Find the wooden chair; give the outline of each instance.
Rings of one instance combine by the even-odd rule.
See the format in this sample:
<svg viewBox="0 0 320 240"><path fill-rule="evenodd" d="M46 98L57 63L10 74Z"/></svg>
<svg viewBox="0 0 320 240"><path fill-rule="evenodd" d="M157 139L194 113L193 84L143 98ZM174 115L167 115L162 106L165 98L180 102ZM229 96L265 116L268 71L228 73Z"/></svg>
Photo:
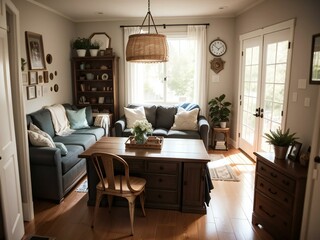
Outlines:
<svg viewBox="0 0 320 240"><path fill-rule="evenodd" d="M140 196L140 201L144 217L146 216L144 208L145 194L145 190L146 180L142 178L134 177L129 177L129 167L126 161L122 158L114 154L104 153L95 153L91 155L91 159L98 175L100 180L96 187L96 201L93 219L92 220L92 228L94 227L94 223L99 206L103 195L107 195L108 199L109 211L111 210L113 196L123 197L127 199L129 204L129 211L131 226L131 236L134 232L133 227L134 218L135 200L137 196ZM115 175L114 166L118 161L124 168L124 175ZM115 162L112 160L116 160Z"/></svg>

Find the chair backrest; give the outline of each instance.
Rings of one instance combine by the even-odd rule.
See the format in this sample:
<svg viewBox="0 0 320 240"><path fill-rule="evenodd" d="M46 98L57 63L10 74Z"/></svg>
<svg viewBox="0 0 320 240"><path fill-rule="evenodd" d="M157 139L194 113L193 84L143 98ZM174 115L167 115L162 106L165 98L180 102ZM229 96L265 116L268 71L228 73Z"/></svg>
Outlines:
<svg viewBox="0 0 320 240"><path fill-rule="evenodd" d="M130 182L129 171L129 166L125 160L119 156L114 154L108 153L93 153L91 156L91 160L92 160L96 171L104 189L104 190L108 189L109 190L115 190L116 192L115 179L115 173L114 164L115 162L119 162L124 168L124 174L126 175L120 175L120 191L122 194L123 184L127 184L126 185L131 192L137 192L131 186ZM105 183L104 185L105 180L106 178L108 183L107 187L106 189ZM125 178L123 183L123 177Z"/></svg>

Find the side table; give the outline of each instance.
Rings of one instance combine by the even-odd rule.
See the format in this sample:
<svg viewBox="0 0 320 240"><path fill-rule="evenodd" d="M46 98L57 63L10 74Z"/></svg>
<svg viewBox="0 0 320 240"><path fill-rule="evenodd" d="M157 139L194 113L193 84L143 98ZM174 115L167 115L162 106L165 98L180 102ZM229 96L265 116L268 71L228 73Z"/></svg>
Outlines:
<svg viewBox="0 0 320 240"><path fill-rule="evenodd" d="M224 135L225 149L227 151L228 151L229 139L230 128L213 128L212 137L212 145L214 150L216 150L217 138L217 137L219 134L223 134ZM221 150L220 148L219 150Z"/></svg>

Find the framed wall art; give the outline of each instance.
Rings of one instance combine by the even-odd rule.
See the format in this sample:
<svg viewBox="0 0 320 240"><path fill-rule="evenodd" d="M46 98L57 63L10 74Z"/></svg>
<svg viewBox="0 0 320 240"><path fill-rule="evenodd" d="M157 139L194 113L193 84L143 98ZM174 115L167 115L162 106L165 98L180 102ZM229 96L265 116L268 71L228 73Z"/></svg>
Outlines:
<svg viewBox="0 0 320 240"><path fill-rule="evenodd" d="M36 97L36 85L32 85L34 86L27 86L27 98L28 100L35 99Z"/></svg>
<svg viewBox="0 0 320 240"><path fill-rule="evenodd" d="M310 78L309 80L310 84L320 84L320 33L318 34L313 35L312 40L311 62L310 65Z"/></svg>
<svg viewBox="0 0 320 240"><path fill-rule="evenodd" d="M22 74L22 84L25 86L29 85L28 84L28 74L24 72Z"/></svg>
<svg viewBox="0 0 320 240"><path fill-rule="evenodd" d="M29 85L33 85L38 83L38 73L35 71L29 71L28 74L29 81Z"/></svg>
<svg viewBox="0 0 320 240"><path fill-rule="evenodd" d="M42 35L35 33L26 31L25 33L26 41L26 46L28 59L29 69L32 70L41 70L46 69L43 46Z"/></svg>

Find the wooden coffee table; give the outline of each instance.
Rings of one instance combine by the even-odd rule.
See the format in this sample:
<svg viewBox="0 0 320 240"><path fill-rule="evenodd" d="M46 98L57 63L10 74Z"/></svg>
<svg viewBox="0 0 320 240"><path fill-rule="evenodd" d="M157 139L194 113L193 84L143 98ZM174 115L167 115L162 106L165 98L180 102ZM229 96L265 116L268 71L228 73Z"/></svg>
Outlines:
<svg viewBox="0 0 320 240"><path fill-rule="evenodd" d="M78 156L87 159L88 195L89 195L88 205L94 205L96 196L96 185L99 181L90 159L91 154L97 152L104 152L116 154L122 157L128 162L130 170L130 175L143 177L147 180L146 191L146 207L155 208L180 210L184 212L206 213L205 200L205 193L206 164L210 159L202 140L164 138L161 150L154 149L126 148L125 143L128 138L108 137L104 137Z"/></svg>

